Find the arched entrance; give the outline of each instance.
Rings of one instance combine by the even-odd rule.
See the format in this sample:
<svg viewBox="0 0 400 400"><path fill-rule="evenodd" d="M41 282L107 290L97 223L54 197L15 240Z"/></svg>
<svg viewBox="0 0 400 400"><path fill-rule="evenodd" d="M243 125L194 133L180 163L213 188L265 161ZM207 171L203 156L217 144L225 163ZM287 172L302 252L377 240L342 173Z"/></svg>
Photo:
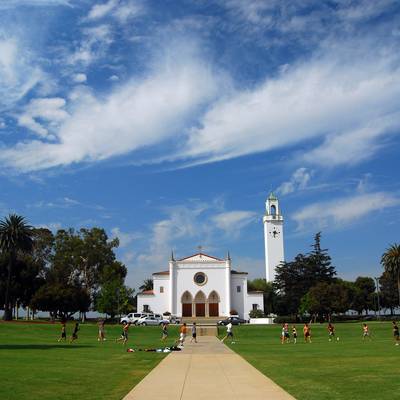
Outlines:
<svg viewBox="0 0 400 400"><path fill-rule="evenodd" d="M206 301L206 297L204 293L201 291L199 291L196 295L194 300L195 306L195 316L198 317L205 317L206 315L206 309L205 305Z"/></svg>
<svg viewBox="0 0 400 400"><path fill-rule="evenodd" d="M218 317L219 315L219 305L220 299L218 294L216 291L212 291L209 295L208 300L208 306L209 316L212 317Z"/></svg>
<svg viewBox="0 0 400 400"><path fill-rule="evenodd" d="M186 291L185 291L182 296L181 298L182 308L182 317L192 317L192 308L193 298L190 292Z"/></svg>

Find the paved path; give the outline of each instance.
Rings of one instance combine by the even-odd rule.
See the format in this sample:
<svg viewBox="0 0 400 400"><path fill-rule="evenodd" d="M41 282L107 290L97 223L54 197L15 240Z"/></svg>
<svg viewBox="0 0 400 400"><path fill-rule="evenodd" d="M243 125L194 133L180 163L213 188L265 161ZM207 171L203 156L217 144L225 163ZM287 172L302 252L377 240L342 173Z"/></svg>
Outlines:
<svg viewBox="0 0 400 400"><path fill-rule="evenodd" d="M246 361L223 344L215 337L201 336L197 344L186 344L184 350L180 352L172 352L135 387L123 400L179 400L209 400L213 399L224 400L244 399L259 400L293 400L294 398L252 366Z"/></svg>

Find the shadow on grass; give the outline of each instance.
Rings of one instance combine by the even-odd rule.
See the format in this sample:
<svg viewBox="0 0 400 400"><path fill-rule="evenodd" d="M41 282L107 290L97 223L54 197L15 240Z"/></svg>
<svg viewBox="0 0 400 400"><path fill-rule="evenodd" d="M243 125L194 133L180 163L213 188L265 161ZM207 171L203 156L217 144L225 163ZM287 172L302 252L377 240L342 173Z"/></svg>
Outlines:
<svg viewBox="0 0 400 400"><path fill-rule="evenodd" d="M0 350L23 350L27 349L34 350L41 350L64 349L71 349L88 348L95 347L90 345L66 344L0 344Z"/></svg>

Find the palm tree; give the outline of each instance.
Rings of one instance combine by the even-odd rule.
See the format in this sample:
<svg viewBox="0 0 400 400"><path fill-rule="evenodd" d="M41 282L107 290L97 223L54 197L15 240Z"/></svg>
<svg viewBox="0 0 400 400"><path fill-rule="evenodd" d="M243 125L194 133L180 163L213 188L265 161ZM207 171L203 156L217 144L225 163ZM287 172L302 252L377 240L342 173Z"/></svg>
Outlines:
<svg viewBox="0 0 400 400"><path fill-rule="evenodd" d="M386 251L382 256L381 263L385 270L387 272L391 275L397 279L397 284L399 296L399 302L400 300L400 245L396 244L392 244Z"/></svg>
<svg viewBox="0 0 400 400"><path fill-rule="evenodd" d="M6 287L5 294L4 320L12 320L12 311L10 305L9 295L11 283L11 276L13 268L14 268L18 253L23 252L30 252L33 247L33 242L32 237L33 233L31 225L27 225L24 217L15 214L11 214L0 222L0 249L8 258L8 266Z"/></svg>
<svg viewBox="0 0 400 400"><path fill-rule="evenodd" d="M153 289L153 280L151 279L146 279L142 282L144 283L138 288L142 291L154 290Z"/></svg>

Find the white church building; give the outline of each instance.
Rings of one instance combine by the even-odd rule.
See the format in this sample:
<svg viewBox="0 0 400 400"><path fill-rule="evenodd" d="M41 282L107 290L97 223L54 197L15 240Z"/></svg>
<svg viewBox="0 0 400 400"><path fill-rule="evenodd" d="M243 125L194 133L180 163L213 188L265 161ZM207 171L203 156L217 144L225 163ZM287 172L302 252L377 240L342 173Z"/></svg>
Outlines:
<svg viewBox="0 0 400 400"><path fill-rule="evenodd" d="M177 260L172 253L167 270L153 273L153 290L141 292L137 297L137 311L142 312L152 312L161 314L167 312L180 317L222 317L229 316L234 309L243 318L248 319L251 310L264 308L263 292L248 292L247 287L248 272L242 272L233 267L229 253L226 258L222 259L199 252L199 253ZM278 199L271 193L266 202L266 212L263 220L264 224L266 267L266 277L267 281L273 280L275 267L283 260L283 218L280 213Z"/></svg>

